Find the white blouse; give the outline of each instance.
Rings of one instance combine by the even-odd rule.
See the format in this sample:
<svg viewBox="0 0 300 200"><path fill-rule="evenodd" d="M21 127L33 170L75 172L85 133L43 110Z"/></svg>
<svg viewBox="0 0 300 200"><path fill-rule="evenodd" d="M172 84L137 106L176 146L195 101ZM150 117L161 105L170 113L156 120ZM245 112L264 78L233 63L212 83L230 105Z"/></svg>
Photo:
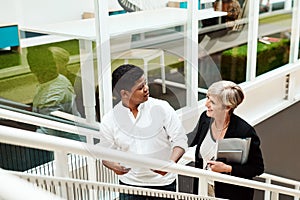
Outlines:
<svg viewBox="0 0 300 200"><path fill-rule="evenodd" d="M199 157L201 157L203 160L203 169L210 170L209 166L207 165L207 161L214 160L218 159L217 158L218 143L213 137L210 129L209 128L208 132L205 137L200 147L199 154L200 154Z"/></svg>

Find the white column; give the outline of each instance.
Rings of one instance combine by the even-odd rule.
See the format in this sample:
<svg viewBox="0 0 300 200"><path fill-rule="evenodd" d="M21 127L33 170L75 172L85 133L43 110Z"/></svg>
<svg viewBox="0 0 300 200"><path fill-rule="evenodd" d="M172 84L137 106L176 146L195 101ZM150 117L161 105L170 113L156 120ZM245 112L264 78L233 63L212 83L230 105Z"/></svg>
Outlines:
<svg viewBox="0 0 300 200"><path fill-rule="evenodd" d="M272 191L266 190L264 192L264 200L270 200L271 196L271 192ZM266 178L265 183L270 184L271 184L271 179L270 178Z"/></svg>
<svg viewBox="0 0 300 200"><path fill-rule="evenodd" d="M291 10L292 8L292 4L297 2L297 0L295 1L289 0L285 0L284 7L285 10Z"/></svg>
<svg viewBox="0 0 300 200"><path fill-rule="evenodd" d="M249 4L248 25L248 41L247 52L246 81L249 81L253 80L256 76L256 68L257 48L258 31L259 15L259 3L255 0L249 0Z"/></svg>
<svg viewBox="0 0 300 200"><path fill-rule="evenodd" d="M86 120L87 122L92 123L96 121L95 119L96 115L95 108L95 94L94 63L94 58L93 54L92 41L82 40L80 40L81 72L82 79L83 83L83 100L85 108ZM87 157L87 163L88 179L92 181L96 181L96 174L95 159L92 157ZM90 134L86 138L88 144L93 144L93 138ZM93 196L95 192L91 190L89 195ZM84 61L82 64L82 60Z"/></svg>
<svg viewBox="0 0 300 200"><path fill-rule="evenodd" d="M85 109L86 121L91 123L95 122L95 116L96 118L95 109L95 88L94 73L93 54L92 45L92 41L84 40L79 40L80 52L80 60L81 72L82 84L83 100L83 104Z"/></svg>
<svg viewBox="0 0 300 200"><path fill-rule="evenodd" d="M300 186L298 185L296 185L295 188L296 190L300 190ZM298 197L294 197L294 200L299 200L300 198Z"/></svg>
<svg viewBox="0 0 300 200"><path fill-rule="evenodd" d="M111 73L111 66L110 43L109 27L108 20L108 1L95 0L95 14L96 38L97 52L98 74L99 92L100 114L100 118L112 108L112 96Z"/></svg>
<svg viewBox="0 0 300 200"><path fill-rule="evenodd" d="M298 1L300 0L294 1L293 13L292 16L291 35L290 48L290 52L289 63L293 63L297 61L299 58L298 59L299 47L300 28L300 1Z"/></svg>
<svg viewBox="0 0 300 200"><path fill-rule="evenodd" d="M55 166L55 168L54 175L60 177L69 177L68 160L67 154L65 152L59 151L61 152L54 152Z"/></svg>
<svg viewBox="0 0 300 200"><path fill-rule="evenodd" d="M54 176L61 177L69 177L68 159L67 153L63 151L55 151L54 154L55 167ZM67 194L69 193L66 191L70 189L67 187L61 187L61 194L63 198L67 198Z"/></svg>
<svg viewBox="0 0 300 200"><path fill-rule="evenodd" d="M201 177L199 177L198 193L198 195L203 196L208 196L208 182L207 178Z"/></svg>
<svg viewBox="0 0 300 200"><path fill-rule="evenodd" d="M188 3L188 11L186 31L187 31L186 46L187 55L186 60L187 60L186 65L186 80L187 92L186 96L187 100L187 106L190 107L194 107L197 105L198 97L198 72L199 74L198 65L198 19L197 15L198 9L198 5L199 1L197 0L189 0Z"/></svg>

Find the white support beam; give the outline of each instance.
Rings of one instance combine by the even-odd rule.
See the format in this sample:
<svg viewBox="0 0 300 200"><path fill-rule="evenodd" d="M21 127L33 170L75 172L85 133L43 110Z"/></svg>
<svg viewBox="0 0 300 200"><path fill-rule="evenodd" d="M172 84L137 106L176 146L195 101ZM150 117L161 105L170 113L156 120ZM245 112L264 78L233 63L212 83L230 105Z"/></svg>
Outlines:
<svg viewBox="0 0 300 200"><path fill-rule="evenodd" d="M290 52L289 63L293 63L297 61L299 58L298 59L299 47L300 28L300 1L298 0L296 1L294 1L293 13L292 14L291 37L290 48Z"/></svg>
<svg viewBox="0 0 300 200"><path fill-rule="evenodd" d="M85 111L86 119L86 121L90 123L94 123L96 121L95 118L96 117L95 110L95 88L94 73L93 54L92 45L92 41L88 40L84 40L80 39L79 41L80 51L80 65L82 81L83 103Z"/></svg>
<svg viewBox="0 0 300 200"><path fill-rule="evenodd" d="M186 61L187 59L186 66L186 75L187 95L186 93L187 105L189 107L194 107L197 105L198 97L198 14L197 16L198 8L198 0L189 0L188 3L187 23L186 28L187 33L186 44L186 50L187 54Z"/></svg>
<svg viewBox="0 0 300 200"><path fill-rule="evenodd" d="M111 66L110 43L109 26L108 19L109 15L108 14L108 1L94 0L95 8L95 20L96 42L97 54L98 78L99 94L100 116L101 117L111 109L112 109L112 96L111 73Z"/></svg>
<svg viewBox="0 0 300 200"><path fill-rule="evenodd" d="M257 48L258 29L259 19L259 5L256 0L248 0L249 4L248 3L249 12L248 17L249 21L248 28L248 43L247 52L246 81L251 81L252 79L253 81L256 76L256 68Z"/></svg>

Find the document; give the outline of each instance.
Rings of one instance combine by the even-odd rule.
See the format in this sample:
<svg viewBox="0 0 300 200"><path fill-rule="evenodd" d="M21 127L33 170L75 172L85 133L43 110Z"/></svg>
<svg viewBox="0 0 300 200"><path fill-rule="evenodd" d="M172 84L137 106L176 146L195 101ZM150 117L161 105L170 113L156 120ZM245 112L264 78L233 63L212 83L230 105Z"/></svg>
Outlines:
<svg viewBox="0 0 300 200"><path fill-rule="evenodd" d="M247 162L248 158L249 150L250 148L251 138L247 138L243 139L239 138L225 138L227 139L220 140L218 143L218 151L217 156L218 160L223 160L226 162L231 162L243 164Z"/></svg>

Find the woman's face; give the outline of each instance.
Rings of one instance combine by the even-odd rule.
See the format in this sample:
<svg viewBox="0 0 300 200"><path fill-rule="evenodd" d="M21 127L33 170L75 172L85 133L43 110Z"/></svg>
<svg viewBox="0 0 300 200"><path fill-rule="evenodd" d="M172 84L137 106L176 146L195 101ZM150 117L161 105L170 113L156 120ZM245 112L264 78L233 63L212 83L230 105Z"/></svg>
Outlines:
<svg viewBox="0 0 300 200"><path fill-rule="evenodd" d="M216 119L220 119L220 118L225 116L225 115L228 110L222 103L221 100L214 95L207 95L207 99L205 105L207 107L207 111L206 112L208 117L214 118Z"/></svg>

